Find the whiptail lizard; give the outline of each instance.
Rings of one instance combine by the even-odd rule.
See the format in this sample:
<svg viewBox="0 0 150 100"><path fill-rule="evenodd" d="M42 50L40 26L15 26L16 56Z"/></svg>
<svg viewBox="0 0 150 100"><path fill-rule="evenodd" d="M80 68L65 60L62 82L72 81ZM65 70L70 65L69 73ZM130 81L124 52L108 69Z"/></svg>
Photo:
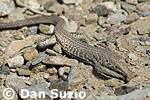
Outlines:
<svg viewBox="0 0 150 100"><path fill-rule="evenodd" d="M62 18L55 15L50 15L52 16L40 16L18 21L5 23L0 23L0 29L4 29L13 28L30 25L43 23L48 24L54 24L55 26L55 33L57 40L57 41L62 48L65 53L85 63L92 65L97 73L108 77L112 77L124 80L125 81L129 81L136 76L128 69L128 65L127 65L122 57L121 57L116 53L110 50L104 48L100 48L94 47L83 42L75 38L68 32L64 29L64 27L66 24L66 22Z"/></svg>

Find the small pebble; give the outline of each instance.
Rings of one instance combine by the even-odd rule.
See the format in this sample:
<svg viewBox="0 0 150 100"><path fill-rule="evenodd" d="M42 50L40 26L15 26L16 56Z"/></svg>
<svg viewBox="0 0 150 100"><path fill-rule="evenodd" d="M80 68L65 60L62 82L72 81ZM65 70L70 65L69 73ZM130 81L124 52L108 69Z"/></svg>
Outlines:
<svg viewBox="0 0 150 100"><path fill-rule="evenodd" d="M40 24L39 27L40 31L45 34L52 34L54 31L54 26L53 25L47 26L49 25Z"/></svg>
<svg viewBox="0 0 150 100"><path fill-rule="evenodd" d="M4 16L7 15L15 9L15 4L13 0L0 0L0 6L1 4L0 9L0 16Z"/></svg>
<svg viewBox="0 0 150 100"><path fill-rule="evenodd" d="M31 75L31 71L30 70L22 69L18 68L16 71L18 72L18 75L23 76L30 76Z"/></svg>
<svg viewBox="0 0 150 100"><path fill-rule="evenodd" d="M97 23L98 19L98 15L93 13L88 15L87 14L86 23L87 24L92 24Z"/></svg>
<svg viewBox="0 0 150 100"><path fill-rule="evenodd" d="M117 14L114 14L108 17L107 22L110 24L117 24L117 25L121 23L123 21L127 19L127 16L124 15L120 13L115 13Z"/></svg>
<svg viewBox="0 0 150 100"><path fill-rule="evenodd" d="M49 74L57 74L57 70L54 66L53 68L48 68L47 71Z"/></svg>
<svg viewBox="0 0 150 100"><path fill-rule="evenodd" d="M98 19L98 23L99 25L103 25L106 21L106 18L102 16L101 15Z"/></svg>
<svg viewBox="0 0 150 100"><path fill-rule="evenodd" d="M64 2L62 3L69 4L74 4L79 5L77 4L82 4L83 0L61 0Z"/></svg>
<svg viewBox="0 0 150 100"><path fill-rule="evenodd" d="M137 4L138 2L138 0L126 0L127 3L132 4Z"/></svg>
<svg viewBox="0 0 150 100"><path fill-rule="evenodd" d="M26 61L30 61L34 59L38 54L38 51L34 48L27 48L25 49L24 50L23 55Z"/></svg>
<svg viewBox="0 0 150 100"><path fill-rule="evenodd" d="M108 15L108 10L106 6L102 5L97 5L97 6L93 8L93 12L97 14L99 16L103 16Z"/></svg>
<svg viewBox="0 0 150 100"><path fill-rule="evenodd" d="M24 58L22 56L18 55L12 58L9 58L7 61L7 62L10 68L11 67L18 67L24 64Z"/></svg>
<svg viewBox="0 0 150 100"><path fill-rule="evenodd" d="M65 72L65 69L62 67L58 69L58 74L61 76L63 76Z"/></svg>

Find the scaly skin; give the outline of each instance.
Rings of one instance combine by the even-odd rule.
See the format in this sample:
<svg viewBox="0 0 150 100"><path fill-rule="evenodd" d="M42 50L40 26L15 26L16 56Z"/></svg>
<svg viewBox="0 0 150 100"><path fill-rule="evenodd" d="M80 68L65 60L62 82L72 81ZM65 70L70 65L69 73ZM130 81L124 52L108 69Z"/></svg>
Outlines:
<svg viewBox="0 0 150 100"><path fill-rule="evenodd" d="M129 81L136 76L129 70L127 65L123 59L122 57L121 57L116 53L110 50L102 48L97 48L87 44L73 37L71 37L73 36L62 27L66 25L66 24L64 20L61 18L55 15L51 15L53 16L40 16L27 19L14 22L4 23L0 23L0 29L4 29L13 28L30 25L44 23L50 24L54 24L55 26L55 33L57 40L57 41L64 51L67 54L85 63L92 65L97 73L103 75L107 77L112 77L124 80L125 81Z"/></svg>

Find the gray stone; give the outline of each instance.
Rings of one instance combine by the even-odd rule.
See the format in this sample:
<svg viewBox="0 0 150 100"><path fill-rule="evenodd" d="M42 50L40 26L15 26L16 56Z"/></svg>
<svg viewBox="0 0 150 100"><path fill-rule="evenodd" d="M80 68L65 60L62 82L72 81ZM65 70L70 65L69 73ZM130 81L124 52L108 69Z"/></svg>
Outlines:
<svg viewBox="0 0 150 100"><path fill-rule="evenodd" d="M33 66L38 64L43 60L49 56L50 55L48 55L44 53L39 53L39 55L37 56L31 61L27 63L26 64L27 68L28 67L31 65L33 65Z"/></svg>
<svg viewBox="0 0 150 100"><path fill-rule="evenodd" d="M50 0L46 3L45 3L44 7L47 11L52 12L58 14L62 13L63 11L63 6L60 4L54 1L54 2L51 0Z"/></svg>
<svg viewBox="0 0 150 100"><path fill-rule="evenodd" d="M150 93L150 89L148 88L146 89L141 89L143 90L138 89L128 94L123 95L118 98L118 100L138 100L146 98L146 96Z"/></svg>
<svg viewBox="0 0 150 100"><path fill-rule="evenodd" d="M137 20L138 18L139 20L139 15L136 14L138 13L134 13L130 14L126 20L123 22L127 23L131 23Z"/></svg>
<svg viewBox="0 0 150 100"><path fill-rule="evenodd" d="M24 58L22 56L18 55L12 58L9 58L7 61L7 62L10 68L11 67L18 67L24 64Z"/></svg>
<svg viewBox="0 0 150 100"><path fill-rule="evenodd" d="M26 47L28 47L34 44L35 42L36 39L37 41L38 36L32 35L30 36L29 36L26 38L22 40L16 40L12 42L11 43L7 48L7 50L5 52L5 56L7 57L11 57L17 53L22 49ZM14 49L14 47L15 47L15 48Z"/></svg>
<svg viewBox="0 0 150 100"><path fill-rule="evenodd" d="M117 7L115 3L114 2L116 1L105 1L107 2L102 2L101 5L105 6L107 9L115 12L117 9ZM103 9L102 8L102 10L103 10Z"/></svg>
<svg viewBox="0 0 150 100"><path fill-rule="evenodd" d="M54 31L54 26L53 25L47 26L49 25L40 24L39 27L40 31L45 34L52 34Z"/></svg>
<svg viewBox="0 0 150 100"><path fill-rule="evenodd" d="M15 4L13 0L0 0L0 6L1 4L0 9L0 16L3 16L7 15L13 11L15 7Z"/></svg>
<svg viewBox="0 0 150 100"><path fill-rule="evenodd" d="M24 17L23 13L25 9L19 8L15 8L8 16L9 21L13 21L20 20L24 19ZM18 17L18 15L19 15L19 16Z"/></svg>
<svg viewBox="0 0 150 100"><path fill-rule="evenodd" d="M49 56L49 57L43 60L42 62L45 64L56 65L60 65L65 66L63 65L70 66L78 66L78 61L74 59L69 59L65 57L59 56Z"/></svg>
<svg viewBox="0 0 150 100"><path fill-rule="evenodd" d="M31 26L28 28L30 32L28 34L34 35L32 34L37 34L38 30L38 26Z"/></svg>
<svg viewBox="0 0 150 100"><path fill-rule="evenodd" d="M149 33L149 29L146 28L148 27L139 27L137 30L139 35L149 34L147 33Z"/></svg>
<svg viewBox="0 0 150 100"><path fill-rule="evenodd" d="M145 12L141 12L140 15L140 16L145 17L150 15L150 12L148 11L143 11Z"/></svg>
<svg viewBox="0 0 150 100"><path fill-rule="evenodd" d="M30 70L18 68L16 71L17 71L18 75L25 76L30 76L31 75L31 71Z"/></svg>
<svg viewBox="0 0 150 100"><path fill-rule="evenodd" d="M61 76L63 76L65 71L66 70L62 67L58 69L58 74Z"/></svg>
<svg viewBox="0 0 150 100"><path fill-rule="evenodd" d="M93 11L95 14L96 12L98 16L101 16L108 15L108 10L106 6L102 5L97 5L97 6L93 8Z"/></svg>
<svg viewBox="0 0 150 100"><path fill-rule="evenodd" d="M98 20L98 24L101 25L102 25L106 22L106 18L102 16L100 16Z"/></svg>
<svg viewBox="0 0 150 100"><path fill-rule="evenodd" d="M133 60L133 61L138 59L138 56L134 53L129 53L128 55L129 59Z"/></svg>
<svg viewBox="0 0 150 100"><path fill-rule="evenodd" d="M136 10L136 6L134 5L129 4L125 2L121 2L121 4L122 8L129 12L132 12Z"/></svg>
<svg viewBox="0 0 150 100"><path fill-rule="evenodd" d="M138 2L138 0L126 0L127 3L132 4L137 4Z"/></svg>
<svg viewBox="0 0 150 100"><path fill-rule="evenodd" d="M58 53L50 49L46 49L46 54L47 54L51 56L56 56Z"/></svg>
<svg viewBox="0 0 150 100"><path fill-rule="evenodd" d="M7 66L2 66L1 71L0 69L0 74L5 74L5 75L10 73L10 68Z"/></svg>
<svg viewBox="0 0 150 100"><path fill-rule="evenodd" d="M17 91L22 88L26 87L27 86L24 81L29 79L25 77L20 77L15 74L11 73L13 74L11 74L6 77L5 86L10 87L11 87Z"/></svg>
<svg viewBox="0 0 150 100"><path fill-rule="evenodd" d="M79 5L77 4L82 4L83 0L61 0L64 2L62 3L69 4L74 4Z"/></svg>
<svg viewBox="0 0 150 100"><path fill-rule="evenodd" d="M98 19L98 15L93 13L92 13L88 15L87 14L86 23L87 24L92 24L97 23Z"/></svg>
<svg viewBox="0 0 150 100"><path fill-rule="evenodd" d="M105 86L110 87L115 87L119 86L120 83L118 79L116 79L112 78L112 79L105 81L104 85L105 83Z"/></svg>
<svg viewBox="0 0 150 100"><path fill-rule="evenodd" d="M85 26L86 25L85 20L86 19L82 16L78 15L70 15L69 18L71 20L79 22L79 24Z"/></svg>
<svg viewBox="0 0 150 100"><path fill-rule="evenodd" d="M43 96L42 94L40 99L38 96L40 95L35 95L37 96L33 95L36 97L33 97L38 99L36 100L41 100L41 98L42 98L46 99L44 100L51 100L51 92L49 88L48 89L49 86L45 83L39 83L41 84L32 85L28 87L26 87L19 89L19 94L21 98L21 91L25 90L29 91L30 94L32 91L36 92L36 94L40 94L38 93L43 92L45 93L45 98L44 98L44 94ZM33 98L28 97L28 100L33 100ZM27 95L25 93L27 92L24 92L24 95Z"/></svg>
<svg viewBox="0 0 150 100"><path fill-rule="evenodd" d="M75 21L69 21L67 27L65 29L69 32L76 32L78 28L78 23Z"/></svg>
<svg viewBox="0 0 150 100"><path fill-rule="evenodd" d="M137 9L141 11L150 11L150 3L146 2L141 2L143 3L138 3L137 5Z"/></svg>
<svg viewBox="0 0 150 100"><path fill-rule="evenodd" d="M140 2L146 2L148 0L137 0Z"/></svg>
<svg viewBox="0 0 150 100"><path fill-rule="evenodd" d="M120 13L116 13L118 14L114 14L108 17L107 22L110 24L118 24L127 19L128 18L124 15Z"/></svg>

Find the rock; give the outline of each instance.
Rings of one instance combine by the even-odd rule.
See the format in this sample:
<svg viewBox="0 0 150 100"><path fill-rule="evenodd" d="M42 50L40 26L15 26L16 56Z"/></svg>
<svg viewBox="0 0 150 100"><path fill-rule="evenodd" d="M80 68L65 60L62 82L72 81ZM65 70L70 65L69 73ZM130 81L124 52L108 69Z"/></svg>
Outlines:
<svg viewBox="0 0 150 100"><path fill-rule="evenodd" d="M64 74L69 74L70 68L71 67L62 67L58 69L58 73L65 81L67 79L67 75Z"/></svg>
<svg viewBox="0 0 150 100"><path fill-rule="evenodd" d="M134 53L129 53L128 55L129 59L133 60L134 61L138 59L138 56Z"/></svg>
<svg viewBox="0 0 150 100"><path fill-rule="evenodd" d="M63 11L63 6L60 4L54 1L54 2L51 0L49 1L46 3L45 3L44 7L47 11L52 12L58 14L62 13ZM53 3L53 4L52 5L52 3Z"/></svg>
<svg viewBox="0 0 150 100"><path fill-rule="evenodd" d="M46 49L46 54L47 54L51 56L56 56L58 53L50 49Z"/></svg>
<svg viewBox="0 0 150 100"><path fill-rule="evenodd" d="M148 11L143 11L145 12L141 12L140 15L140 16L145 17L150 15L150 12Z"/></svg>
<svg viewBox="0 0 150 100"><path fill-rule="evenodd" d="M129 4L125 2L121 2L121 7L127 11L128 12L132 12L136 10L136 6L134 5Z"/></svg>
<svg viewBox="0 0 150 100"><path fill-rule="evenodd" d="M96 12L98 16L103 16L108 15L108 10L106 6L102 5L98 5L92 9L95 14Z"/></svg>
<svg viewBox="0 0 150 100"><path fill-rule="evenodd" d="M101 16L98 18L98 23L99 25L103 25L106 21L106 18Z"/></svg>
<svg viewBox="0 0 150 100"><path fill-rule="evenodd" d="M97 96L93 97L97 99L94 100L118 100L116 96L107 95L109 94L105 92L101 92L101 96Z"/></svg>
<svg viewBox="0 0 150 100"><path fill-rule="evenodd" d="M126 0L127 3L132 4L137 4L138 2L138 0Z"/></svg>
<svg viewBox="0 0 150 100"><path fill-rule="evenodd" d="M74 4L79 5L77 4L82 4L83 0L61 0L64 2L62 3L69 4Z"/></svg>
<svg viewBox="0 0 150 100"><path fill-rule="evenodd" d="M49 74L57 74L57 70L54 66L53 68L48 68L47 71Z"/></svg>
<svg viewBox="0 0 150 100"><path fill-rule="evenodd" d="M6 54L4 56L8 57L12 57L13 55L17 53L22 49L26 47L28 47L34 44L35 40L39 37L37 36L32 35L22 40L16 40L12 42L11 43L7 48L6 50Z"/></svg>
<svg viewBox="0 0 150 100"><path fill-rule="evenodd" d="M65 57L59 56L49 56L49 57L43 60L42 62L45 64L56 65L60 65L65 66L63 65L68 66L78 66L78 61L74 59L69 59Z"/></svg>
<svg viewBox="0 0 150 100"><path fill-rule="evenodd" d="M135 13L131 13L133 14L129 14L128 18L125 20L125 23L131 23L137 20L138 18L139 20L139 16Z"/></svg>
<svg viewBox="0 0 150 100"><path fill-rule="evenodd" d="M137 89L134 91L130 93L123 95L118 98L118 100L133 100L134 99L135 100L139 100L143 98L143 100L144 100L149 93L150 93L150 89L148 88L146 89ZM125 98L126 99L124 99L124 98Z"/></svg>
<svg viewBox="0 0 150 100"><path fill-rule="evenodd" d="M32 70L37 72L41 72L46 70L46 65L40 64L38 65L36 65Z"/></svg>
<svg viewBox="0 0 150 100"><path fill-rule="evenodd" d="M69 15L69 19L79 23L80 25L81 27L81 25L85 26L86 25L85 20L85 18L79 15Z"/></svg>
<svg viewBox="0 0 150 100"><path fill-rule="evenodd" d="M106 87L116 87L120 85L120 81L117 79L111 78L113 79L108 80L104 83Z"/></svg>
<svg viewBox="0 0 150 100"><path fill-rule="evenodd" d="M30 85L34 84L38 84L43 82L47 84L49 84L46 80L49 76L49 74L44 72L43 70L42 72L38 72L31 75L30 76L28 81L31 83Z"/></svg>
<svg viewBox="0 0 150 100"><path fill-rule="evenodd" d="M137 0L140 2L146 2L148 0Z"/></svg>
<svg viewBox="0 0 150 100"><path fill-rule="evenodd" d="M86 23L87 24L93 24L97 23L98 19L98 15L93 13L92 13L88 15L87 14Z"/></svg>
<svg viewBox="0 0 150 100"><path fill-rule="evenodd" d="M47 80L51 82L51 81L58 80L58 76L59 75L55 74L51 76L49 76Z"/></svg>
<svg viewBox="0 0 150 100"><path fill-rule="evenodd" d="M115 13L117 14L114 14L108 17L107 22L107 23L112 24L117 24L121 23L121 22L126 20L128 18L126 16L120 13Z"/></svg>
<svg viewBox="0 0 150 100"><path fill-rule="evenodd" d="M139 35L142 35L150 33L148 32L150 31L146 28L148 27L142 27L140 28L139 26L138 30L137 30Z"/></svg>
<svg viewBox="0 0 150 100"><path fill-rule="evenodd" d="M62 49L61 49L60 45L56 44L53 48L53 50L61 54L62 53Z"/></svg>
<svg viewBox="0 0 150 100"><path fill-rule="evenodd" d="M18 55L12 58L9 58L7 61L7 62L10 68L11 67L18 67L24 64L24 58L22 56Z"/></svg>
<svg viewBox="0 0 150 100"><path fill-rule="evenodd" d="M24 77L20 77L15 74L12 74L12 73L6 77L5 86L8 87L12 87L15 91L19 91L18 90L27 86L24 82L24 81L28 79Z"/></svg>
<svg viewBox="0 0 150 100"><path fill-rule="evenodd" d="M10 68L7 66L2 66L1 71L0 69L0 74L5 74L5 75L10 73Z"/></svg>
<svg viewBox="0 0 150 100"><path fill-rule="evenodd" d="M43 5L41 5L45 3L43 2L38 2L41 0L33 0L27 1L29 0L24 0L20 2L26 5L27 5L33 9L39 10L43 10ZM46 1L48 0L44 0Z"/></svg>
<svg viewBox="0 0 150 100"><path fill-rule="evenodd" d="M143 3L138 3L137 5L137 9L141 11L150 11L150 3L148 2L141 2Z"/></svg>
<svg viewBox="0 0 150 100"><path fill-rule="evenodd" d="M26 61L30 61L34 59L38 54L38 51L34 48L25 48L23 52L23 55Z"/></svg>
<svg viewBox="0 0 150 100"><path fill-rule="evenodd" d="M103 5L107 7L107 9L108 9L115 12L117 9L116 5L113 3L115 2L109 1L105 2L102 2L101 5Z"/></svg>
<svg viewBox="0 0 150 100"><path fill-rule="evenodd" d="M9 96L8 96L8 94L5 93L5 95L6 97L8 96L9 99L9 96L13 96L14 95L14 97L11 100L18 100L17 93L15 91L12 92L11 89L14 90L12 88L7 91L11 91L9 92ZM8 99L4 98L3 94L5 89L8 89L5 87L4 86L0 86L0 98L1 98L1 100L8 100ZM11 93L14 93L14 94L11 94ZM8 93L8 92L7 92Z"/></svg>
<svg viewBox="0 0 150 100"><path fill-rule="evenodd" d="M38 26L31 26L27 29L29 29L29 33L27 34L35 35L33 34L37 34L38 30Z"/></svg>
<svg viewBox="0 0 150 100"><path fill-rule="evenodd" d="M0 16L3 16L7 15L13 11L15 7L15 4L13 0L0 0L0 6L1 4L0 9Z"/></svg>
<svg viewBox="0 0 150 100"><path fill-rule="evenodd" d="M31 71L30 70L18 68L16 71L18 72L18 75L23 76L30 76L31 75Z"/></svg>
<svg viewBox="0 0 150 100"><path fill-rule="evenodd" d="M25 9L20 8L17 8L13 10L8 16L9 21L15 21L24 19L23 11L24 13ZM18 15L19 15L19 16L18 17Z"/></svg>
<svg viewBox="0 0 150 100"><path fill-rule="evenodd" d="M39 64L40 62L48 57L48 55L44 53L39 53L39 55L37 56L31 61L27 63L26 64L27 68L28 67L31 65L34 65L32 66Z"/></svg>
<svg viewBox="0 0 150 100"><path fill-rule="evenodd" d="M41 84L32 85L28 87L25 87L19 90L19 94L21 98L21 91L26 90L30 91L28 92L30 93L34 93L31 91L33 91L37 94L39 94L39 92L44 92L45 93L45 98L44 97L42 94L41 97L41 98L37 96L40 96L38 95L34 95L33 98L30 97L30 96L26 99L31 100L31 99L35 98L39 100L42 98L44 98L45 100L51 100L51 92L49 88L48 89L49 86L45 83L39 83ZM22 95L25 95L26 92L22 92L25 93ZM36 97L34 97L34 96L35 96Z"/></svg>
<svg viewBox="0 0 150 100"><path fill-rule="evenodd" d="M75 21L70 21L66 24L69 24L65 27L65 31L66 30L69 32L76 32L78 28L78 23Z"/></svg>
<svg viewBox="0 0 150 100"><path fill-rule="evenodd" d="M65 71L66 70L62 67L58 69L58 74L61 76L63 76Z"/></svg>
<svg viewBox="0 0 150 100"><path fill-rule="evenodd" d="M42 24L40 24L39 27L40 31L45 34L52 34L54 31L54 25L50 25L50 26Z"/></svg>
<svg viewBox="0 0 150 100"><path fill-rule="evenodd" d="M26 61L30 61L34 59L38 54L38 51L34 48L25 48L23 52L23 55Z"/></svg>

